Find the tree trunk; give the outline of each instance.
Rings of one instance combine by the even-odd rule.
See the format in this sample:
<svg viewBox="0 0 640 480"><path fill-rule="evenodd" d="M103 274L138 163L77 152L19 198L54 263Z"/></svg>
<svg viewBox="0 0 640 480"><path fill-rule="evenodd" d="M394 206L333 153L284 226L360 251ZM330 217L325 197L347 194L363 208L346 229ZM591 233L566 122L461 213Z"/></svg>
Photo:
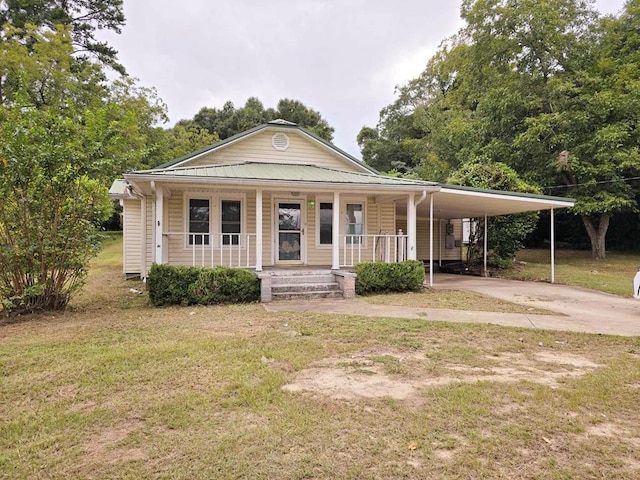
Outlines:
<svg viewBox="0 0 640 480"><path fill-rule="evenodd" d="M594 219L588 216L584 215L581 216L591 243L592 254L592 258L597 259L601 259L606 257L605 243L606 235L610 221L610 215L606 214L601 214L600 216Z"/></svg>

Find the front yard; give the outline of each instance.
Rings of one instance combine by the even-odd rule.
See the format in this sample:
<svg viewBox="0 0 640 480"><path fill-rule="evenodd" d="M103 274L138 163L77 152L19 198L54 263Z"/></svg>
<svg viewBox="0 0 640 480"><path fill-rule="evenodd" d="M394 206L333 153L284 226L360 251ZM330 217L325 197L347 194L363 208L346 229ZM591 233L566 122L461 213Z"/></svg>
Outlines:
<svg viewBox="0 0 640 480"><path fill-rule="evenodd" d="M118 242L113 242L97 261L86 290L68 313L27 317L18 323L0 323L0 478L201 478L205 479L400 478L638 478L640 474L640 339L513 329L493 326L301 313L268 313L259 305L154 309L146 306L146 296L129 290L141 285L120 279Z"/></svg>

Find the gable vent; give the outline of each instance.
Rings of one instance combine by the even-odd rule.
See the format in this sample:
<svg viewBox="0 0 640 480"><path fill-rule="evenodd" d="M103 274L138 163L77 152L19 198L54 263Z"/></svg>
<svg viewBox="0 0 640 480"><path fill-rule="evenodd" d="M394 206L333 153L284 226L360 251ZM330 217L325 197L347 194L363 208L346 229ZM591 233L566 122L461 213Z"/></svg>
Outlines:
<svg viewBox="0 0 640 480"><path fill-rule="evenodd" d="M280 151L284 151L288 149L289 145L289 138L286 134L282 133L275 133L272 137L272 145L274 149Z"/></svg>

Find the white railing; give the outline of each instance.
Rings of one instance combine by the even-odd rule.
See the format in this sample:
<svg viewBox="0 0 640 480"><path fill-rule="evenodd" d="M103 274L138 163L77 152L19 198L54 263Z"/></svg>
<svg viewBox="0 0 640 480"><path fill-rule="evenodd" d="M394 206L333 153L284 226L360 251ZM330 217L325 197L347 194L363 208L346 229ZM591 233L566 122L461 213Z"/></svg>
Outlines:
<svg viewBox="0 0 640 480"><path fill-rule="evenodd" d="M210 267L221 266L241 268L255 268L256 234L211 234L180 232L167 232L162 235L166 240L163 246L167 251L167 262L172 264L172 256L176 263L184 263L189 256L192 266ZM178 242L172 242L171 238L179 238ZM185 248L188 253L186 258L184 254Z"/></svg>
<svg viewBox="0 0 640 480"><path fill-rule="evenodd" d="M373 235L340 235L341 262L340 267L350 267L362 261L369 261L389 263L401 262L407 260L407 252L408 236L403 234L401 229L397 235L385 233Z"/></svg>

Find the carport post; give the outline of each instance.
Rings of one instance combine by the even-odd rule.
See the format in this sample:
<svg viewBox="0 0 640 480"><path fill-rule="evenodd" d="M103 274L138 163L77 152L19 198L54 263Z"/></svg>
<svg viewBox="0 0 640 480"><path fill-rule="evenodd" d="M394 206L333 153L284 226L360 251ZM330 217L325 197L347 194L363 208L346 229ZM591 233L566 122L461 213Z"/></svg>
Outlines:
<svg viewBox="0 0 640 480"><path fill-rule="evenodd" d="M429 259L429 286L433 288L433 192L430 195L430 215L429 219L430 223L429 231L430 237L429 246L430 250Z"/></svg>
<svg viewBox="0 0 640 480"><path fill-rule="evenodd" d="M551 284L555 283L555 221L554 210L552 207L550 211L551 215L551 255L550 253L551 259Z"/></svg>
<svg viewBox="0 0 640 480"><path fill-rule="evenodd" d="M487 216L485 213L484 220L484 235L483 256L484 271L483 275L486 276L487 274L487 253L488 239L487 224L488 224L487 220Z"/></svg>

